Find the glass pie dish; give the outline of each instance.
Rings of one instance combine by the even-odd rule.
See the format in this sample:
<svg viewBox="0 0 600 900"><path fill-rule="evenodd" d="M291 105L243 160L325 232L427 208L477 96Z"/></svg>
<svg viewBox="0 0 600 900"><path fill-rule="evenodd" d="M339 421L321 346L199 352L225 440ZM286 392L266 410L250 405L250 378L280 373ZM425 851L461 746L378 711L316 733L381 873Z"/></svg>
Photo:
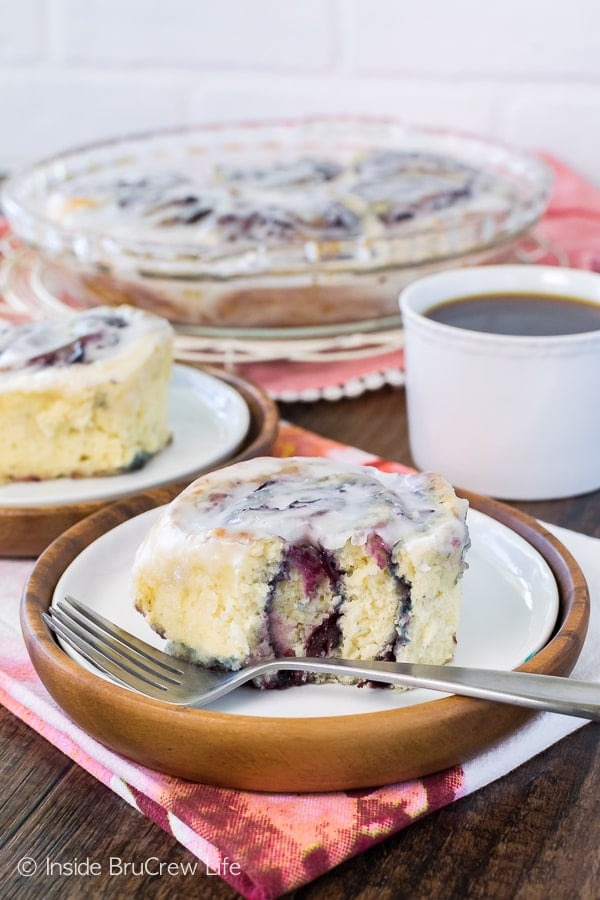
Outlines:
<svg viewBox="0 0 600 900"><path fill-rule="evenodd" d="M411 128L397 121L343 118L201 127L159 132L101 143L61 154L12 177L3 188L3 206L15 237L76 276L89 304L128 302L151 310L183 325L225 329L332 326L396 316L398 291L411 279L441 267L500 261L543 214L552 188L551 170L536 156L476 137L446 131Z"/></svg>

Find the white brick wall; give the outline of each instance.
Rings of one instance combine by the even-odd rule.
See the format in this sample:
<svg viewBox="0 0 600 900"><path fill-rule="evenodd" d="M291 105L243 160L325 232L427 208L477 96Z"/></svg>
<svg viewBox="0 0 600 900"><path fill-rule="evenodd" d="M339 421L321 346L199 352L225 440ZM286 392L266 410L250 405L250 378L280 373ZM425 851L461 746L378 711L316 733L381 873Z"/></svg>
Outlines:
<svg viewBox="0 0 600 900"><path fill-rule="evenodd" d="M505 0L497 4L482 0L239 0L0 0L0 168L14 168L76 144L153 128L206 121L299 116L311 113L358 113L391 114L416 123L453 127L504 139L521 146L546 148L600 185L600 1L591 0Z"/></svg>
<svg viewBox="0 0 600 900"><path fill-rule="evenodd" d="M65 59L86 65L152 66L189 66L200 70L208 67L276 71L296 70L308 72L321 70L331 65L334 34L334 24L329 0L283 0L167 0L69 0L65 0L64 14L65 40Z"/></svg>
<svg viewBox="0 0 600 900"><path fill-rule="evenodd" d="M600 73L597 59L598 37L592 26L599 21L598 0L581 0L545 2L538 0L504 0L497 2L482 0L421 0L413 3L391 0L353 0L351 60L356 70L367 72L392 72L424 78L431 77L468 79L487 78L511 79L548 78L556 79L597 77Z"/></svg>

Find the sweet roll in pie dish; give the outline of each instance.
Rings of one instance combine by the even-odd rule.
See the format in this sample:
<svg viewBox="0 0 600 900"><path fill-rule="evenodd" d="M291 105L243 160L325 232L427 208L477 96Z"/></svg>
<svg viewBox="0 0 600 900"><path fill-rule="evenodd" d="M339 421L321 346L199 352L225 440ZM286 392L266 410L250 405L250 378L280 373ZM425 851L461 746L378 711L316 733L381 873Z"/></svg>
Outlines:
<svg viewBox="0 0 600 900"><path fill-rule="evenodd" d="M552 181L550 169L537 157L480 138L434 129L418 129L393 120L330 118L324 119L200 126L122 138L72 150L18 173L3 186L3 206L15 236L75 278L77 295L87 304L127 302L161 315L185 328L230 330L315 328L396 317L399 289L429 268L504 259L517 239L539 219L547 203Z"/></svg>

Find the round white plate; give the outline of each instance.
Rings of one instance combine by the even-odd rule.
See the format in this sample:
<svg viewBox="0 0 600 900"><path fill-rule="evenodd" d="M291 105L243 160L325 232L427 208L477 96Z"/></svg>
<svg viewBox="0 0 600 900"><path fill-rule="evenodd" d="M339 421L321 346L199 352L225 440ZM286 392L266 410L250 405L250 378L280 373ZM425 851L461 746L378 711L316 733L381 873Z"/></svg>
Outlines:
<svg viewBox="0 0 600 900"><path fill-rule="evenodd" d="M471 508L468 517L472 545L468 553L469 567L464 576L464 595L455 661L457 665L509 670L517 667L546 643L555 625L558 612L558 592L556 582L546 562L529 543L506 526ZM164 642L135 610L129 598L129 577L136 548L160 513L160 509L153 509L114 528L89 545L67 568L56 586L53 602L70 593L117 624L157 647L164 648ZM236 714L281 717L324 716L378 712L441 698L441 693L419 689L406 692L327 684L294 687L284 691L259 691L251 687L243 687L211 705L211 709ZM71 656L90 671L96 671L69 649Z"/></svg>
<svg viewBox="0 0 600 900"><path fill-rule="evenodd" d="M247 433L250 422L250 413L245 400L235 389L219 379L192 367L176 364L169 388L168 401L168 419L173 438L170 444L147 462L143 468L133 472L99 478L65 478L34 482L16 482L0 486L0 507L8 508L33 507L112 500L181 480L230 458L239 447Z"/></svg>

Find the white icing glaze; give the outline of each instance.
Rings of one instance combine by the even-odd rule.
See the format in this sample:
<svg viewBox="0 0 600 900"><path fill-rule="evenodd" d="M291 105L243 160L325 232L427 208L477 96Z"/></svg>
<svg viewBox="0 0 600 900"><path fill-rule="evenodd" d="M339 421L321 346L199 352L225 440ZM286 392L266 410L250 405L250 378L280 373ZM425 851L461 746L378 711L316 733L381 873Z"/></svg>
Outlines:
<svg viewBox="0 0 600 900"><path fill-rule="evenodd" d="M158 233L172 240L190 241L208 248L217 247L222 255L237 252L235 245L263 241L268 245L311 239L384 236L414 216L427 217L446 205L472 208L484 186L481 172L452 158L434 154L376 151L350 156L341 162L305 157L254 167L201 169L199 173L148 168L127 170L111 182L93 175L72 181L64 192L50 194L45 215L71 228L111 229L111 233L129 235L133 226L139 235ZM390 202L395 207L406 207L397 218L381 219L382 203ZM222 217L246 217L247 222L239 227L221 223ZM289 219L290 228L277 229L275 219ZM267 223L258 221L266 215Z"/></svg>
<svg viewBox="0 0 600 900"><path fill-rule="evenodd" d="M8 327L0 331L0 391L34 389L38 390L57 384L90 382L104 376L114 360L138 352L141 345L147 345L150 353L158 341L171 340L172 330L167 320L128 306L115 307L98 307L82 313ZM84 351L83 360L70 362L53 358L64 350L65 359L82 347Z"/></svg>
<svg viewBox="0 0 600 900"><path fill-rule="evenodd" d="M256 538L279 538L291 544L310 543L332 550L342 548L347 540L364 541L374 532L390 547L420 539L435 540L437 547L454 554L466 539L466 501L458 500L449 485L438 475L384 473L372 468L342 464L330 460L302 458L278 459L258 458L204 476L189 487L168 507L155 530L158 540L174 547L183 535L201 543L215 539L243 543Z"/></svg>

